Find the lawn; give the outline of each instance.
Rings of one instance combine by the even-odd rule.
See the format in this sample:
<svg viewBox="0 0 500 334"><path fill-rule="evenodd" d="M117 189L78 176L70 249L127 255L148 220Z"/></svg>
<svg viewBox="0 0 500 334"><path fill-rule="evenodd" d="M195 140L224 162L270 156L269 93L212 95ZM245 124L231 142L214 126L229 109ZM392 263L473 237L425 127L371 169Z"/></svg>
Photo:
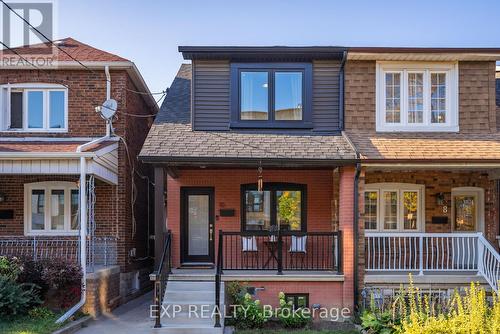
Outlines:
<svg viewBox="0 0 500 334"><path fill-rule="evenodd" d="M252 330L237 330L235 334L359 334L359 331L355 330L320 330L304 329L300 330L270 329L256 329Z"/></svg>
<svg viewBox="0 0 500 334"><path fill-rule="evenodd" d="M0 333L5 334L49 334L63 326L60 324L54 324L59 315L52 315L47 317L39 318L32 318L28 316L17 317L11 320L1 319L0 322Z"/></svg>

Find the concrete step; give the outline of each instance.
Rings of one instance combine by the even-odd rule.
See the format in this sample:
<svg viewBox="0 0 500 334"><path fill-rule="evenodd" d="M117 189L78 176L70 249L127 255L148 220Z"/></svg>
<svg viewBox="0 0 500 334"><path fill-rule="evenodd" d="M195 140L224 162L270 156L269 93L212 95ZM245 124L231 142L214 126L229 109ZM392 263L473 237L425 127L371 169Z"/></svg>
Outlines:
<svg viewBox="0 0 500 334"><path fill-rule="evenodd" d="M153 329L153 333L164 334L223 334L223 327L217 328L207 325L193 325L189 324L183 325L179 325L166 325L162 327L157 329Z"/></svg>
<svg viewBox="0 0 500 334"><path fill-rule="evenodd" d="M167 283L167 290L176 291L214 291L215 287L215 282L207 281L195 281L197 282L189 281L170 281L170 279ZM222 289L222 283L221 285L221 291Z"/></svg>
<svg viewBox="0 0 500 334"><path fill-rule="evenodd" d="M166 302L170 303L183 302L190 302L198 304L206 304L215 302L215 292L211 291L168 291L167 289L166 296Z"/></svg>
<svg viewBox="0 0 500 334"><path fill-rule="evenodd" d="M198 309L196 313L183 312L172 314L170 314L170 317L164 316L162 319L162 323L166 325L184 325L188 324L197 325L201 325L214 326L215 319L211 317L212 313L213 307L207 308L204 310L207 312L202 312Z"/></svg>

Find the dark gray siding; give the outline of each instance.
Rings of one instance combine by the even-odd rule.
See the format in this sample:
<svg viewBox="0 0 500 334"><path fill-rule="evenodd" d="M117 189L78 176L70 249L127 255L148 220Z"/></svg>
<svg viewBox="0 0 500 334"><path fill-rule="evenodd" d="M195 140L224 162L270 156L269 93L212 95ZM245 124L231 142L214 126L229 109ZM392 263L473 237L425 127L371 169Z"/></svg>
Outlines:
<svg viewBox="0 0 500 334"><path fill-rule="evenodd" d="M333 131L339 129L339 84L340 62L336 61L315 61L313 64L313 119L314 131Z"/></svg>
<svg viewBox="0 0 500 334"><path fill-rule="evenodd" d="M194 90L193 99L193 128L196 130L225 130L229 129L230 117L230 67L228 61L193 61L193 86Z"/></svg>
<svg viewBox="0 0 500 334"><path fill-rule="evenodd" d="M229 130L230 118L230 64L226 61L199 61L193 61L193 87L194 91L192 103L193 107L193 129L198 130ZM340 61L314 61L313 66L313 86L312 103L313 113L312 118L314 127L312 131L339 131L339 79Z"/></svg>

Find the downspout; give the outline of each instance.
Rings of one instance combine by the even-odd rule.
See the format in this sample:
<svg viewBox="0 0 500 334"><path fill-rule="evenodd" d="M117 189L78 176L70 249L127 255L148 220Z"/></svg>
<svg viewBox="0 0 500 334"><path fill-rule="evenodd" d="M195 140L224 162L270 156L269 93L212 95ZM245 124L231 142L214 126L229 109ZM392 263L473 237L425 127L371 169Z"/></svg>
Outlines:
<svg viewBox="0 0 500 334"><path fill-rule="evenodd" d="M55 322L57 323L61 323L65 321L85 305L86 299L86 288L87 270L86 266L87 256L86 252L87 246L86 239L87 235L87 205L86 182L86 174L87 164L85 156L80 156L80 178L79 183L80 205L80 263L82 272L81 293L80 301L72 307ZM110 138L111 134L111 127L110 122L106 122L106 135L78 146L76 150L77 153L81 153L86 148ZM105 70L107 81L106 94L107 92L107 99L110 99L111 85L109 71L109 67L105 65Z"/></svg>
<svg viewBox="0 0 500 334"><path fill-rule="evenodd" d="M347 58L348 51L344 51L343 54L340 67L339 76L339 128L342 132L344 129L344 69Z"/></svg>
<svg viewBox="0 0 500 334"><path fill-rule="evenodd" d="M358 188L359 184L359 178L361 171L361 164L358 162L356 165L354 181L354 197L353 201L354 205L353 212L354 216L353 223L354 232L353 230L354 242L354 282L353 286L354 290L354 297L355 305L358 305L359 289L359 272L358 268L359 262L358 258L359 254L358 244L359 232L358 233L359 225L359 192ZM360 154L356 153L357 158L359 159L359 155Z"/></svg>

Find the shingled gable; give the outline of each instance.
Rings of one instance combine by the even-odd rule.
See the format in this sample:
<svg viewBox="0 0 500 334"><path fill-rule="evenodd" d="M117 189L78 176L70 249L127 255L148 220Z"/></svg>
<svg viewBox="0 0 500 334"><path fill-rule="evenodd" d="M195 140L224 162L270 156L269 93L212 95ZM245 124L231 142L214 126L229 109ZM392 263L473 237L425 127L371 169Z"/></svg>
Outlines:
<svg viewBox="0 0 500 334"><path fill-rule="evenodd" d="M191 127L191 112L190 108L191 88L191 64L182 64L173 82L144 144L139 158L146 162L169 163L177 164L188 163L241 163L245 162L254 163L259 160L301 164L328 164L345 162L354 160L356 156L355 152L346 138L341 135L310 135L285 133L281 134L230 131L226 132L208 131L193 131Z"/></svg>

